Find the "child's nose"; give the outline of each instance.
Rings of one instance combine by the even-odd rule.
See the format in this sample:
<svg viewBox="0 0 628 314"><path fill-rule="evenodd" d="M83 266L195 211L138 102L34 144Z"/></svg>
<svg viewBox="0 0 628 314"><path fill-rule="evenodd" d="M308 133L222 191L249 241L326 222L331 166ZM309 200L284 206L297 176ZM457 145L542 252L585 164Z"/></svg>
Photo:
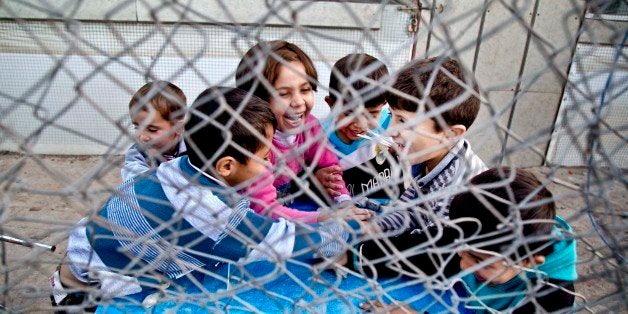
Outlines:
<svg viewBox="0 0 628 314"><path fill-rule="evenodd" d="M467 261L462 253L458 252L457 254L459 255L460 259L459 263L460 269L464 270L465 269L469 268L468 262Z"/></svg>
<svg viewBox="0 0 628 314"><path fill-rule="evenodd" d="M305 106L305 98L301 95L298 92L293 98L291 104L290 104L292 108L300 108L301 106Z"/></svg>
<svg viewBox="0 0 628 314"><path fill-rule="evenodd" d="M152 138L145 133L146 132L141 132L138 137L139 141L143 143L146 143L150 141L151 139Z"/></svg>
<svg viewBox="0 0 628 314"><path fill-rule="evenodd" d="M352 123L357 127L361 129L364 129L368 127L369 125L368 121L365 118L365 117L360 116L353 119Z"/></svg>
<svg viewBox="0 0 628 314"><path fill-rule="evenodd" d="M400 126L400 124L393 120L392 119L389 126L385 132L386 137L387 136L394 137L398 137L399 130Z"/></svg>
<svg viewBox="0 0 628 314"><path fill-rule="evenodd" d="M388 136L394 138L398 138L399 136L399 134L398 129L391 125L384 133L384 136Z"/></svg>
<svg viewBox="0 0 628 314"><path fill-rule="evenodd" d="M365 131L363 130L367 129L367 126L363 123L362 123L359 121L354 121L354 127L359 130L361 131Z"/></svg>
<svg viewBox="0 0 628 314"><path fill-rule="evenodd" d="M474 259L469 256L467 252L458 252L457 254L459 255L460 259L460 268L464 270L472 267L477 264Z"/></svg>

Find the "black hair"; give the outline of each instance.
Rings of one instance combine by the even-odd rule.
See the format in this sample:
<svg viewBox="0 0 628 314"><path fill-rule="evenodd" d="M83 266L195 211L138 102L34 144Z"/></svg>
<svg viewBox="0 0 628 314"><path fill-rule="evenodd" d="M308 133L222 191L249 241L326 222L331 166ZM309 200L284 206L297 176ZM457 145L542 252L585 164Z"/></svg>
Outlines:
<svg viewBox="0 0 628 314"><path fill-rule="evenodd" d="M247 163L249 158L245 151L254 154L264 146L262 139L268 137L267 130L269 125L276 129L277 123L268 103L258 97L237 88L225 87L211 87L202 92L191 106L189 119L185 125L185 143L187 147L187 152L190 162L197 167L203 169L210 164L214 166L219 159L226 156L230 156L242 163Z"/></svg>
<svg viewBox="0 0 628 314"><path fill-rule="evenodd" d="M424 98L424 94L428 91L427 103L425 107L426 112L453 101L460 97L467 96L459 104L448 110L442 112L441 116L447 125L452 126L458 124L464 125L468 129L477 117L480 107L480 100L474 95L464 95L468 92L465 83L470 84L470 89L478 92L478 87L470 74L465 74L458 61L448 58L435 58L413 61L399 72L392 87L399 93L387 92L387 101L391 108L414 112L418 112L419 104L412 97L419 99ZM429 92L427 89L431 76L435 76ZM442 126L438 122L436 126L437 130L441 130ZM457 78L462 84L452 79L450 75Z"/></svg>
<svg viewBox="0 0 628 314"><path fill-rule="evenodd" d="M362 99L365 108L373 108L382 105L386 102L386 91L383 85L383 81L387 78L389 73L387 67L378 59L370 55L363 53L357 53L353 54L349 54L336 62L331 72L329 84L329 96L334 104L339 97L346 103L352 101L355 96L354 91L358 93L358 97ZM378 83L370 82L371 80Z"/></svg>
<svg viewBox="0 0 628 314"><path fill-rule="evenodd" d="M556 214L554 201L551 194L532 173L522 169L512 169L504 167L490 169L474 177L470 181L471 190L478 187L483 192L471 191L465 192L455 196L450 205L450 219L473 218L478 221L457 223L463 231L468 243L486 250L501 253L514 249L517 255L511 254L512 259L527 257L531 254L548 256L553 250L552 242L550 238ZM508 227L522 225L521 233L516 233L516 229ZM516 244L520 246L512 248Z"/></svg>

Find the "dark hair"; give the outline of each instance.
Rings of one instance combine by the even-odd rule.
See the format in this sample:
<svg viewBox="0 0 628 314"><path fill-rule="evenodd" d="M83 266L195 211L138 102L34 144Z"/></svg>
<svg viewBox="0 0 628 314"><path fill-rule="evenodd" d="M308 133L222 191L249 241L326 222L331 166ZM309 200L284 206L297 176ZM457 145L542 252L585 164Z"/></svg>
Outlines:
<svg viewBox="0 0 628 314"><path fill-rule="evenodd" d="M385 95L387 91L382 87L383 81L387 78L389 73L387 67L378 59L370 55L363 53L350 54L338 60L334 65L331 72L329 86L329 96L334 103L340 98L346 103L348 103L357 98L363 100L365 108L372 108L384 104L386 101ZM374 81L379 83L369 82Z"/></svg>
<svg viewBox="0 0 628 314"><path fill-rule="evenodd" d="M154 81L146 84L139 89L132 97L129 103L129 109L132 115L143 110L148 110L147 105L149 104L166 120L172 122L184 119L187 109L187 100L185 95L181 89L172 83L165 81Z"/></svg>
<svg viewBox="0 0 628 314"><path fill-rule="evenodd" d="M313 90L317 90L318 75L313 63L307 54L296 45L282 40L269 41L261 42L250 48L242 58L238 66L235 74L237 87L246 91L251 91L257 96L266 101L270 101L272 93L269 89L275 82L279 75L281 66L287 63L296 61L302 63L305 69L306 74Z"/></svg>
<svg viewBox="0 0 628 314"><path fill-rule="evenodd" d="M189 119L185 125L185 142L190 162L194 165L202 169L210 163L214 167L217 160L226 156L230 156L242 163L247 163L249 158L243 150L254 154L264 146L262 138L270 136L266 132L269 125L275 129L277 124L276 120L267 102L249 93L235 88L225 87L211 87L202 92L191 106Z"/></svg>
<svg viewBox="0 0 628 314"><path fill-rule="evenodd" d="M471 187L481 189L483 193L468 191L455 196L450 205L450 219L471 218L477 219L480 225L475 222L460 222L459 225L467 238L471 236L468 243L489 251L504 253L516 243L519 247L514 248L519 257L525 257L531 254L548 256L553 250L550 237L554 223L556 212L552 195L532 173L522 169L498 168L492 168L472 178L470 182ZM506 225L510 223L523 226L520 234ZM518 256L512 254L513 260Z"/></svg>
<svg viewBox="0 0 628 314"><path fill-rule="evenodd" d="M444 121L450 126L458 124L464 125L467 129L471 126L477 116L480 106L480 101L476 96L468 94L465 84L471 84L471 88L477 92L479 88L472 78L464 76L461 68L456 60L445 58L431 58L413 62L399 72L392 88L403 95L391 92L387 94L388 103L394 109L399 109L412 112L418 111L420 105L409 97L422 99L431 77L434 77L427 99L425 110L427 112L461 97L467 97L462 102L441 114ZM462 85L448 76L447 72L462 82ZM437 130L441 130L442 126L437 122Z"/></svg>

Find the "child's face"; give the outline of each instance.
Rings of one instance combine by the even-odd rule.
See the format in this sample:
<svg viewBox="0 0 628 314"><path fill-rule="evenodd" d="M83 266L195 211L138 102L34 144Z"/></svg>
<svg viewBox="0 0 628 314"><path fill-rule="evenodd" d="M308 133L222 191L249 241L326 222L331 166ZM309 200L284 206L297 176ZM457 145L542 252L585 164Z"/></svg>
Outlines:
<svg viewBox="0 0 628 314"><path fill-rule="evenodd" d="M273 85L277 92L277 97L271 96L270 102L271 108L278 122L278 130L285 132L295 129L304 124L305 119L312 109L314 101L314 96L312 87L306 78L307 76L303 64L299 62L291 62L290 67L284 66L280 66L278 77Z"/></svg>
<svg viewBox="0 0 628 314"><path fill-rule="evenodd" d="M516 276L520 271L514 267L506 265L505 257L494 257L498 256L474 251L463 251L457 254L461 257L460 264L460 268L463 270L468 269L483 262L484 261L490 259L495 261L477 270L473 273L478 280L483 282L487 282L491 284L499 284L507 282Z"/></svg>
<svg viewBox="0 0 628 314"><path fill-rule="evenodd" d="M367 130L377 128L381 112L384 104L377 106L378 107L365 108L361 110L361 112L350 111L346 110L339 114L336 120L337 135L344 143L349 144L356 140L360 139L360 135L365 134Z"/></svg>
<svg viewBox="0 0 628 314"><path fill-rule="evenodd" d="M235 186L248 181L264 173L270 166L270 147L265 145L260 149L251 157L247 159L246 163L240 163L236 161L236 164L232 173L225 179L230 186ZM268 125L266 131L266 139L268 143L272 142L274 130L271 125Z"/></svg>
<svg viewBox="0 0 628 314"><path fill-rule="evenodd" d="M154 155L160 155L169 152L179 144L181 131L181 125L177 123L174 123L163 118L160 113L154 110L141 110L133 115L132 116L132 122L136 130L135 134L139 142L143 144L149 154Z"/></svg>
<svg viewBox="0 0 628 314"><path fill-rule="evenodd" d="M400 156L405 156L411 165L422 163L437 163L449 152L448 141L443 130L438 131L434 120L427 118L422 119L414 112L391 108L392 120L387 132L391 135L395 144L394 148Z"/></svg>

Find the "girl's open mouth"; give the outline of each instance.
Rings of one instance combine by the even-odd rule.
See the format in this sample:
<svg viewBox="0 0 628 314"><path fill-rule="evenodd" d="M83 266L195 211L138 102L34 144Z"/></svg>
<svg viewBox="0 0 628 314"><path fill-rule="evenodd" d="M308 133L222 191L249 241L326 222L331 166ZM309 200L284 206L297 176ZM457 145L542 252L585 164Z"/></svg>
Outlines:
<svg viewBox="0 0 628 314"><path fill-rule="evenodd" d="M302 113L294 113L286 114L284 115L284 119L287 123L288 124L293 127L298 126L300 126L303 122L305 116L305 112L300 112Z"/></svg>

